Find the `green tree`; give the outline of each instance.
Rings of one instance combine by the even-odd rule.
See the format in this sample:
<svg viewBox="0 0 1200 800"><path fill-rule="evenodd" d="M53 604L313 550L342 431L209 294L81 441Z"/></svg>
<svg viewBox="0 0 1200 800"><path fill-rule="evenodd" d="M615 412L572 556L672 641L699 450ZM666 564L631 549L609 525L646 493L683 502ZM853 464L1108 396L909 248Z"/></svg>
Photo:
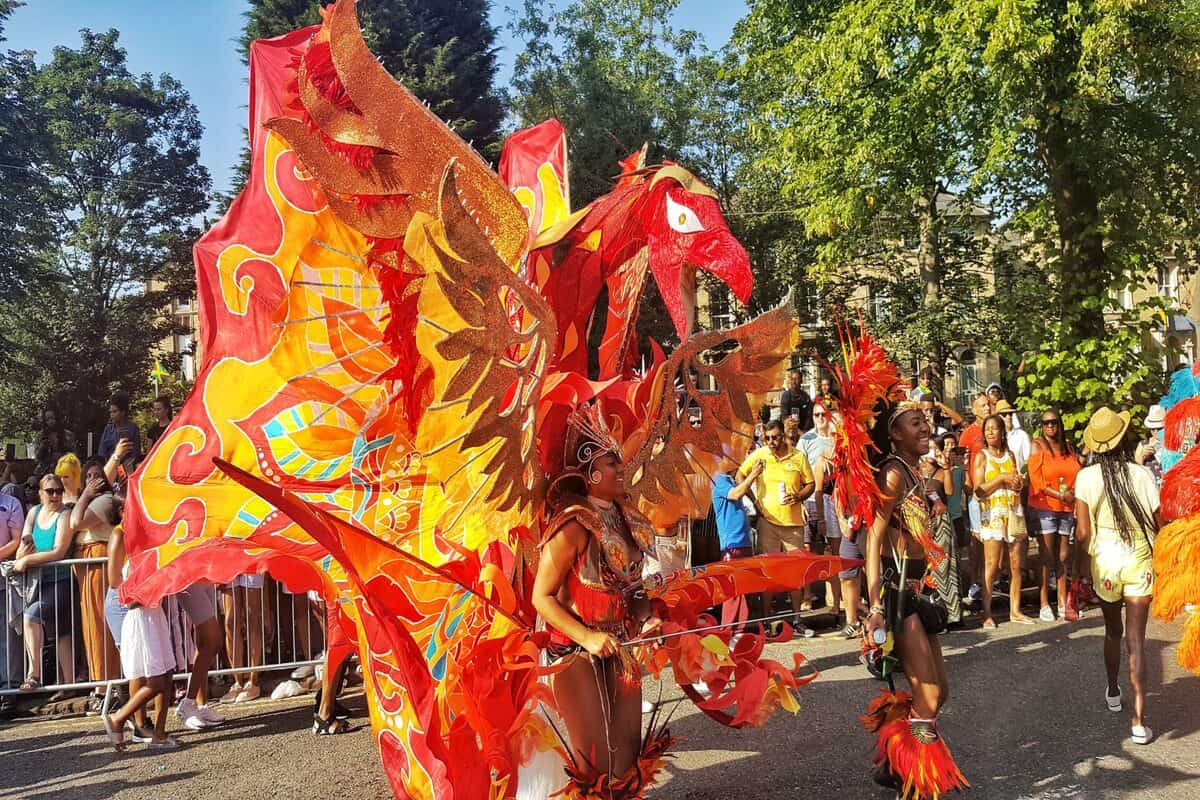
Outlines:
<svg viewBox="0 0 1200 800"><path fill-rule="evenodd" d="M206 206L210 180L199 160L200 122L185 89L171 76L132 75L115 31L98 34L84 30L80 49L56 48L50 62L28 75L17 88L21 97L41 111L41 124L36 133L45 147L44 161L32 165L47 181L35 198L40 212L52 223L54 235L39 242L38 257L46 270L0 309L0 340L12 363L0 381L1 424L6 431L27 431L42 405L56 406L79 436L103 422L103 402L116 388L137 395L146 385L154 347L174 329L162 310L169 299L186 295L191 289L191 273L171 263L190 263L189 246L199 232L193 221Z"/></svg>
<svg viewBox="0 0 1200 800"><path fill-rule="evenodd" d="M670 20L679 0L577 0L558 11L546 12L544 3L526 0L521 15L509 27L525 45L514 61L513 110L521 126L533 125L554 116L567 128L573 205L580 207L611 190L619 161L648 141L651 161L677 160L691 166L685 152L695 146L697 81L688 79L685 69L689 63L712 70L696 32L674 30Z"/></svg>
<svg viewBox="0 0 1200 800"><path fill-rule="evenodd" d="M1106 336L1106 320L1121 321L1115 298L1181 244L1195 240L1198 108L1198 3L969 0L802 2L798 0L759 0L735 36L746 62L743 80L754 140L764 148L756 167L777 170L784 190L800 207L807 234L830 237L820 252L821 271L848 272L870 248L874 221L888 217L915 234L922 299L918 321L926 321L936 287L946 290L945 219L938 220L936 198L945 191L968 199L983 197L1010 226L1004 239L1021 238L1017 261L1037 261L1046 271L1041 340L1010 354L1027 407L1062 406L1073 424L1100 402L1136 402L1129 392L1151 391L1152 353L1129 346L1144 334L1146 314L1129 313L1130 335ZM1030 308L997 304L999 332L1019 327ZM931 362L943 344L927 337ZM991 347L1006 350L1003 335Z"/></svg>
<svg viewBox="0 0 1200 800"><path fill-rule="evenodd" d="M51 235L51 224L37 200L47 189L47 179L34 167L45 159L44 139L38 134L41 112L19 89L35 70L32 53L8 51L0 54L0 173L3 177L4 190L0 195L0 293L0 299L14 297L34 281L42 267L36 244ZM10 0L0 0L0 44L4 43L4 22L21 3ZM5 355L0 353L0 365L5 365Z"/></svg>
<svg viewBox="0 0 1200 800"><path fill-rule="evenodd" d="M504 93L496 88L497 57L496 30L488 21L489 0L360 0L357 10L366 41L380 61L406 88L429 105L457 133L490 159L498 159L504 114ZM256 39L273 37L320 22L320 0L251 0L240 44L244 62L248 62L250 44ZM235 192L241 188L249 171L248 151L244 151L240 166L236 167Z"/></svg>

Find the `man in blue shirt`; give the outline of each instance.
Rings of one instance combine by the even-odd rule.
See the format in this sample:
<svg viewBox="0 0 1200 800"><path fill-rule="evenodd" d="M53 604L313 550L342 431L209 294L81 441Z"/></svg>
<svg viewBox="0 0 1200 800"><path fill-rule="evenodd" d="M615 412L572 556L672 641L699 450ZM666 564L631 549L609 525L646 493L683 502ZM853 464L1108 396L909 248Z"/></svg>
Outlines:
<svg viewBox="0 0 1200 800"><path fill-rule="evenodd" d="M714 474L712 496L713 511L722 553L722 560L726 561L754 555L749 517L743 500L765 467L763 461L756 461L743 481L738 482L735 476L738 465L728 458L723 460L720 471ZM722 610L722 622L727 623L737 619L746 619L748 615L748 606L744 595L724 602Z"/></svg>

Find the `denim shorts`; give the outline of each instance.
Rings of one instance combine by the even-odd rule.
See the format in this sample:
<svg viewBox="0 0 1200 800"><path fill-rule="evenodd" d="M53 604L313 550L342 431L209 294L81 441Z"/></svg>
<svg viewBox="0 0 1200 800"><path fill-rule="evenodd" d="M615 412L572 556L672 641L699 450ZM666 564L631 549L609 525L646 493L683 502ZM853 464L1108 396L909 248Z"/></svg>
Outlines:
<svg viewBox="0 0 1200 800"><path fill-rule="evenodd" d="M74 580L69 576L57 580L43 581L38 588L37 600L27 606L24 612L24 618L31 622L54 625L65 635L70 631L75 612L72 602Z"/></svg>
<svg viewBox="0 0 1200 800"><path fill-rule="evenodd" d="M1044 535L1056 534L1061 536L1074 537L1075 523L1074 515L1070 512L1060 512L1043 509L1030 509L1037 524L1039 532Z"/></svg>
<svg viewBox="0 0 1200 800"><path fill-rule="evenodd" d="M858 560L865 559L859 544L859 539L866 537L866 531L859 531L854 540L847 537L842 537L840 542L838 555L842 558ZM853 580L859 577L863 571L862 566L856 566L839 572L839 578L846 580Z"/></svg>
<svg viewBox="0 0 1200 800"><path fill-rule="evenodd" d="M118 590L114 588L109 588L106 594L104 606L104 616L117 648L121 647L122 624L128 612L128 608L121 604L119 600Z"/></svg>

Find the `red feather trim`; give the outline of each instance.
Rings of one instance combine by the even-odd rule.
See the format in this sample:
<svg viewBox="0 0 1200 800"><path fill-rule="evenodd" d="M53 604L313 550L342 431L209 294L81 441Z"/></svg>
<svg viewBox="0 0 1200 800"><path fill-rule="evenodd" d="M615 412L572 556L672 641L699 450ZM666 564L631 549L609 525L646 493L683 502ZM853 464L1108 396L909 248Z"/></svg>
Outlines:
<svg viewBox="0 0 1200 800"><path fill-rule="evenodd" d="M868 713L859 718L869 733L877 734L884 726L899 719L906 719L910 716L911 708L911 696L903 691L897 691L893 692L886 689L880 689L879 696L869 703Z"/></svg>
<svg viewBox="0 0 1200 800"><path fill-rule="evenodd" d="M885 351L867 332L860 317L858 339L852 337L848 326L839 326L843 360L842 365L827 365L833 374L840 395L839 406L843 422L836 428L834 452L831 461L836 480L834 492L839 505L850 511L853 524L870 524L882 504L882 495L876 483L875 469L870 464L869 454L875 448L870 435L881 401L896 401L904 398L903 386L897 367L889 360Z"/></svg>
<svg viewBox="0 0 1200 800"><path fill-rule="evenodd" d="M665 765L668 749L676 742L667 729L662 729L654 734L647 734L636 761L624 775L616 776L600 773L589 765L580 766L572 763L572 759L567 759L568 785L552 797L562 797L566 800L638 800L645 797L645 792L654 782Z"/></svg>
<svg viewBox="0 0 1200 800"><path fill-rule="evenodd" d="M304 57L308 79L322 96L331 103L341 108L358 114L362 114L347 92L333 62L327 29L323 29L314 38Z"/></svg>
<svg viewBox="0 0 1200 800"><path fill-rule="evenodd" d="M1186 398L1173 405L1166 413L1164 420L1163 442L1168 450L1179 451L1192 446L1196 441L1197 435L1200 430L1200 396Z"/></svg>
<svg viewBox="0 0 1200 800"><path fill-rule="evenodd" d="M913 735L908 718L889 721L881 727L877 735L876 768L886 766L889 771L903 783L899 796L905 800L922 800L926 798L934 800L951 791L969 788L969 784L959 769L944 741L940 736L932 742L922 742Z"/></svg>
<svg viewBox="0 0 1200 800"><path fill-rule="evenodd" d="M1165 520L1177 520L1200 512L1200 492L1195 491L1200 484L1200 447L1193 447L1184 457L1165 473L1161 494L1161 503L1162 513Z"/></svg>

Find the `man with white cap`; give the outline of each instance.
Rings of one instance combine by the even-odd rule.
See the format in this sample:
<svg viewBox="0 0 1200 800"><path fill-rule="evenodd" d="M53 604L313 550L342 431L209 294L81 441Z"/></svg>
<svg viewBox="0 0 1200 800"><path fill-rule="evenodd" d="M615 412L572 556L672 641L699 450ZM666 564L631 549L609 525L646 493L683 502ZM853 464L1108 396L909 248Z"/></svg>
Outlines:
<svg viewBox="0 0 1200 800"><path fill-rule="evenodd" d="M1165 426L1165 409L1160 404L1154 404L1150 408L1142 426L1149 432L1149 438L1139 442L1135 450L1134 461L1150 470L1154 476L1157 484L1161 489L1163 472L1157 457L1160 432Z"/></svg>

